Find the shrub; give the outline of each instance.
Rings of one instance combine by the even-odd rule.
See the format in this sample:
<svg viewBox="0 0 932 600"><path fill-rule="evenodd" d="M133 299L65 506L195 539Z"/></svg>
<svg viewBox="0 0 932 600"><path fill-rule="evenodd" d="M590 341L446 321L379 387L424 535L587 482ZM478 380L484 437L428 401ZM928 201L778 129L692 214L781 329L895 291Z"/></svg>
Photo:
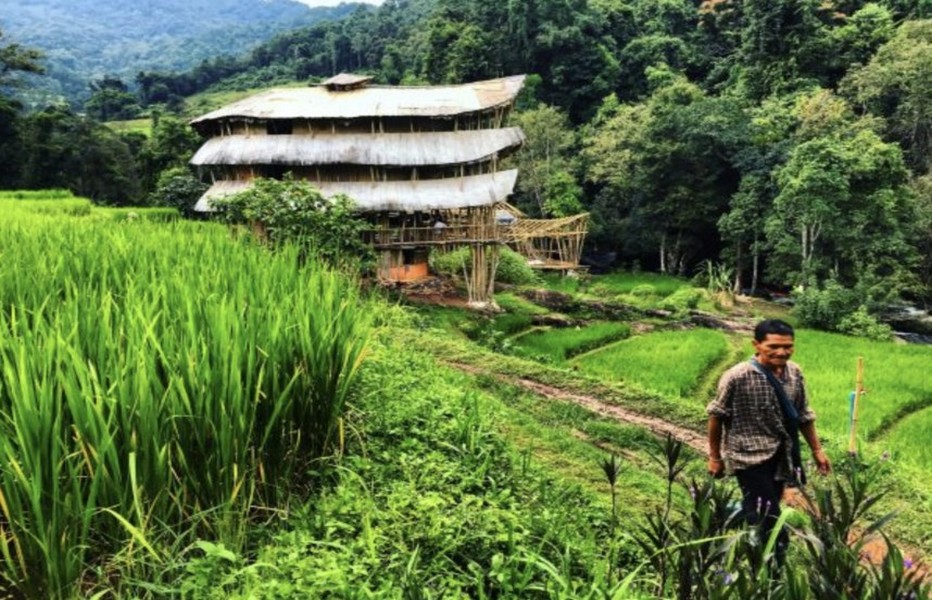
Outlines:
<svg viewBox="0 0 932 600"><path fill-rule="evenodd" d="M183 216L191 216L196 202L204 192L208 189L208 185L200 181L186 168L179 167L164 171L159 177L155 190L150 196L150 203L154 205L176 208Z"/></svg>
<svg viewBox="0 0 932 600"><path fill-rule="evenodd" d="M362 233L367 224L355 215L352 200L344 195L328 199L306 181L296 180L288 176L285 180L257 179L252 187L240 193L217 200L212 203L229 223L260 225L259 230L274 246L293 242L331 265L341 265L366 263L371 259L372 249L362 241Z"/></svg>
<svg viewBox="0 0 932 600"><path fill-rule="evenodd" d="M496 274L496 280L505 283L516 285L535 285L540 283L541 279L537 272L528 264L524 256L508 248L502 248L499 265Z"/></svg>
<svg viewBox="0 0 932 600"><path fill-rule="evenodd" d="M868 308L861 300L861 296L857 291L846 288L834 281L827 281L823 288L811 287L795 295L795 311L802 325L829 331L835 331L849 335L877 340L889 340L892 334L891 327L881 323L870 313Z"/></svg>
<svg viewBox="0 0 932 600"><path fill-rule="evenodd" d="M821 289L815 286L794 293L795 307L794 311L802 325L830 331L837 330L839 324L843 318L855 311L859 304L855 293L833 280L828 280Z"/></svg>
<svg viewBox="0 0 932 600"><path fill-rule="evenodd" d="M535 285L541 283L541 278L528 264L526 259L518 253L508 248L502 248L498 267L495 278L498 282L516 285ZM470 257L470 248L463 247L443 254L433 253L430 258L430 266L437 273L449 276L464 276L464 267L468 270L471 264Z"/></svg>
<svg viewBox="0 0 932 600"><path fill-rule="evenodd" d="M837 328L839 332L858 337L863 337L874 340L881 341L887 341L891 339L892 334L892 330L890 326L879 322L876 318L869 314L867 308L862 305L858 309L841 319L838 324Z"/></svg>
<svg viewBox="0 0 932 600"><path fill-rule="evenodd" d="M684 287L674 292L662 301L661 305L663 309L676 313L683 313L697 307L699 302L702 298L702 291L696 288Z"/></svg>

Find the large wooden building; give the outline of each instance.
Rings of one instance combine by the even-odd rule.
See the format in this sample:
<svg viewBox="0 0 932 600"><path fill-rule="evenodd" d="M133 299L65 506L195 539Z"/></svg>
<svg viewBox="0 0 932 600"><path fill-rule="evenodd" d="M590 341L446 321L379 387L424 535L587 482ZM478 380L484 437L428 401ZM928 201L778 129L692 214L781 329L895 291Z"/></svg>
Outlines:
<svg viewBox="0 0 932 600"><path fill-rule="evenodd" d="M314 184L326 197L347 194L372 226L366 235L379 254L378 275L385 280L407 280L427 275L427 258L430 247L465 245L473 249L468 289L471 303L490 301L501 236L496 221L496 208L513 193L518 171L498 169L501 159L518 149L525 139L520 129L502 126L524 82L523 75L461 85L405 87L371 85L370 78L343 74L314 87L271 89L192 120L192 126L207 140L191 160L213 184L196 205L196 211L210 211L211 200L243 190L257 177L278 178L289 172Z"/></svg>

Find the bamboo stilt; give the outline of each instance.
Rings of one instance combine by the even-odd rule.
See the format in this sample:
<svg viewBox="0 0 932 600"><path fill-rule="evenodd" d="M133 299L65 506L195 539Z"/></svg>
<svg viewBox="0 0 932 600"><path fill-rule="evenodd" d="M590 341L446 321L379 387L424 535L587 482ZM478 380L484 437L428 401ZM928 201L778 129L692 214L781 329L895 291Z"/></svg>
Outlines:
<svg viewBox="0 0 932 600"><path fill-rule="evenodd" d="M864 387L864 362L863 357L858 357L857 364L856 383L852 408L850 432L849 435L849 446L848 451L851 456L857 456L857 437L856 433L858 420L859 406L860 400L865 392Z"/></svg>

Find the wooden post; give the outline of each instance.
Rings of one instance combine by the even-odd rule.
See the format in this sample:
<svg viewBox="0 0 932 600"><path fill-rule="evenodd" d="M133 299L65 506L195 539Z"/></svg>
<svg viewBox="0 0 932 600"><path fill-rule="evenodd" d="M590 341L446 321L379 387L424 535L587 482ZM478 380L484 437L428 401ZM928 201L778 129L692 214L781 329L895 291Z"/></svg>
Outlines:
<svg viewBox="0 0 932 600"><path fill-rule="evenodd" d="M851 411L851 422L849 438L849 446L848 451L851 456L857 456L857 443L856 434L858 418L859 404L861 397L865 392L863 383L864 377L864 364L863 357L858 357L857 363L856 382L852 407Z"/></svg>

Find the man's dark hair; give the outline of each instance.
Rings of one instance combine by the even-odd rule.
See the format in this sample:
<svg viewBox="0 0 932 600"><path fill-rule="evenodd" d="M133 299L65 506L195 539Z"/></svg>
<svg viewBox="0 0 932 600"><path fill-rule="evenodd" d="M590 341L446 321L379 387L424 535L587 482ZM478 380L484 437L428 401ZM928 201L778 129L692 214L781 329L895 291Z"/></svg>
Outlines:
<svg viewBox="0 0 932 600"><path fill-rule="evenodd" d="M782 335L794 337L794 328L788 323L778 319L768 319L758 323L755 328L754 333L754 339L759 342L763 341L768 334Z"/></svg>

